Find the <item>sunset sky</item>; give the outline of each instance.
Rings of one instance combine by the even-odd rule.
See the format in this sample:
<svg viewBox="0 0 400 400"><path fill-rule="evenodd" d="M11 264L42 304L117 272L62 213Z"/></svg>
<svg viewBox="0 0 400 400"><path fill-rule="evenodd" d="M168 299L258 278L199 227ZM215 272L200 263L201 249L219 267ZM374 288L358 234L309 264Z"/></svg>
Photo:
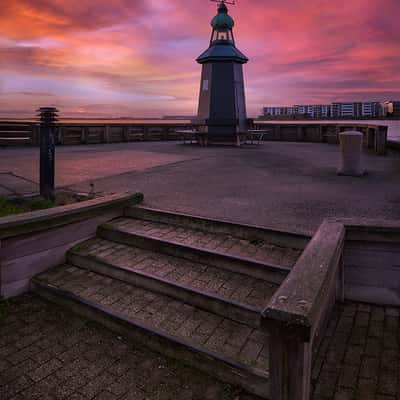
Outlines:
<svg viewBox="0 0 400 400"><path fill-rule="evenodd" d="M216 12L216 4L203 0L3 0L0 9L0 116L30 116L38 106L57 105L65 116L131 116L196 115L201 67L194 59L208 46L211 29L209 22ZM237 0L237 5L228 7L236 23L235 30L236 44L251 60L244 68L248 113L252 116L258 115L263 105L288 105L296 103L320 103L347 100L373 100L400 99L400 0Z"/></svg>

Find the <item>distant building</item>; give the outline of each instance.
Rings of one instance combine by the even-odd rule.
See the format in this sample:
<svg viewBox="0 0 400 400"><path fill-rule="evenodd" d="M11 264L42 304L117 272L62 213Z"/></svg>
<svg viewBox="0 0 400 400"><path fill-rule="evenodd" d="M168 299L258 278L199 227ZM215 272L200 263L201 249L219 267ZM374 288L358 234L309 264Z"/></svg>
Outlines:
<svg viewBox="0 0 400 400"><path fill-rule="evenodd" d="M364 117L371 117L371 118L383 116L383 108L380 102L363 102L361 106L361 116Z"/></svg>
<svg viewBox="0 0 400 400"><path fill-rule="evenodd" d="M340 103L341 114L339 115L343 118L357 118L361 117L362 103L360 102L355 102L353 103Z"/></svg>
<svg viewBox="0 0 400 400"><path fill-rule="evenodd" d="M358 118L375 118L387 115L400 116L400 101L389 101L382 104L379 102L336 102L329 104L317 104L299 105L280 107L265 107L262 111L263 116L289 116L287 117L301 116L315 119L330 118L345 118L349 119Z"/></svg>
<svg viewBox="0 0 400 400"><path fill-rule="evenodd" d="M288 107L283 106L279 107L267 107L263 108L263 115L266 116L275 116L290 115L293 113L294 107Z"/></svg>
<svg viewBox="0 0 400 400"><path fill-rule="evenodd" d="M341 103L332 103L330 107L330 116L333 118L337 118L341 117Z"/></svg>

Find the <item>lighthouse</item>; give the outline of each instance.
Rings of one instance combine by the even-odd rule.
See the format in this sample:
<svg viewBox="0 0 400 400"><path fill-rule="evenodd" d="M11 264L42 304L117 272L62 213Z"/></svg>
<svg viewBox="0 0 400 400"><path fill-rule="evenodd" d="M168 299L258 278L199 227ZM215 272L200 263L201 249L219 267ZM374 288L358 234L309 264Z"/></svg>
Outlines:
<svg viewBox="0 0 400 400"><path fill-rule="evenodd" d="M198 112L198 119L202 121L209 143L237 143L240 134L245 133L247 116L246 111L244 82L243 75L243 64L248 63L248 58L236 47L233 33L234 21L228 13L228 9L224 1L219 1L217 15L211 20L212 32L209 48L202 53L196 60L202 67Z"/></svg>

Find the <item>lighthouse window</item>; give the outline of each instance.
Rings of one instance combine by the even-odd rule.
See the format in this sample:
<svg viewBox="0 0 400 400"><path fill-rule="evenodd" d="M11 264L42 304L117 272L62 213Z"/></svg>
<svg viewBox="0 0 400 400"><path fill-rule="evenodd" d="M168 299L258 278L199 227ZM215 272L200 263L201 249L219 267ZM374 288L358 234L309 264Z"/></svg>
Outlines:
<svg viewBox="0 0 400 400"><path fill-rule="evenodd" d="M232 34L230 30L215 30L213 33L212 37L212 41L221 40L221 41L225 41L229 40L232 41Z"/></svg>
<svg viewBox="0 0 400 400"><path fill-rule="evenodd" d="M224 32L219 32L218 35L218 40L228 40L228 33L223 31Z"/></svg>
<svg viewBox="0 0 400 400"><path fill-rule="evenodd" d="M202 85L203 87L203 91L208 91L209 87L209 81L207 80L203 80L203 85Z"/></svg>

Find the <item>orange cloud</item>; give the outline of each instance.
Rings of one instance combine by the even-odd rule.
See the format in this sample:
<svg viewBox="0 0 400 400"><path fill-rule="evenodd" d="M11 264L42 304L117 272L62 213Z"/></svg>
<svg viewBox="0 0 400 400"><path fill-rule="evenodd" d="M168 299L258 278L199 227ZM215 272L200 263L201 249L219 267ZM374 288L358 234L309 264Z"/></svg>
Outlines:
<svg viewBox="0 0 400 400"><path fill-rule="evenodd" d="M117 0L113 1L71 0L8 0L0 11L0 105L4 110L34 110L38 104L50 99L37 93L52 94L52 101L65 111L86 110L105 109L108 113L153 114L195 114L201 68L193 61L208 44L210 29L209 21L215 12L213 5L195 0ZM400 29L396 19L400 12L400 2L396 0L384 0L385 4L363 0L317 0L310 2L299 0L238 0L238 4L230 10L236 22L235 33L238 47L251 59L245 67L248 108L253 115L264 105L310 102L326 102L349 99L383 100L388 97L400 97L399 58Z"/></svg>

